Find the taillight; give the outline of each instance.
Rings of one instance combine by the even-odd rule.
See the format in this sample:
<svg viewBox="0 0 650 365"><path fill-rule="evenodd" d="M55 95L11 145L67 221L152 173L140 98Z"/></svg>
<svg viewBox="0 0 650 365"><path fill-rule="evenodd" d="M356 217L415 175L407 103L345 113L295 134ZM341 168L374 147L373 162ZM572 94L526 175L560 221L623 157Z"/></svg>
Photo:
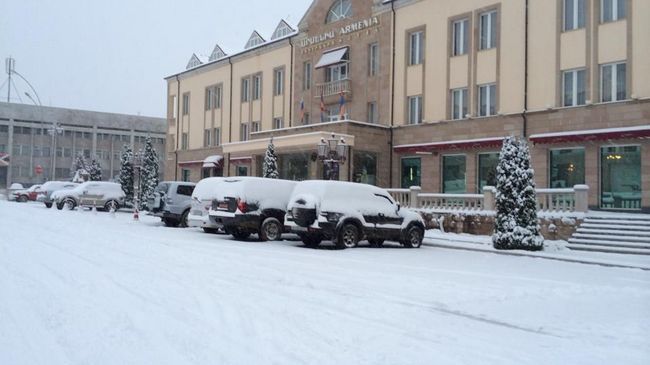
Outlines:
<svg viewBox="0 0 650 365"><path fill-rule="evenodd" d="M242 213L246 213L248 210L248 206L246 202L240 199L237 199L237 207Z"/></svg>

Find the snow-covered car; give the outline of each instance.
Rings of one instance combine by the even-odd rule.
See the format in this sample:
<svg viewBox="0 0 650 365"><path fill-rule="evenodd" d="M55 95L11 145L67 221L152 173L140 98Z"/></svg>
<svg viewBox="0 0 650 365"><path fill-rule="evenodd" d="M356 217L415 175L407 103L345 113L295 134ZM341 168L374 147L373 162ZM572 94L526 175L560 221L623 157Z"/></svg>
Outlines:
<svg viewBox="0 0 650 365"><path fill-rule="evenodd" d="M79 185L79 184L71 182L55 181L49 181L41 186L40 191L37 196L37 202L43 202L47 208L52 208L53 202L51 195L56 191L61 190L67 190L72 189Z"/></svg>
<svg viewBox="0 0 650 365"><path fill-rule="evenodd" d="M15 197L14 192L18 191L23 190L25 189L23 185L19 183L12 183L8 189L7 193L8 195L8 200L15 200Z"/></svg>
<svg viewBox="0 0 650 365"><path fill-rule="evenodd" d="M323 239L332 241L340 249L355 247L364 237L372 246L379 247L386 240L399 242L404 246L410 248L420 247L424 234L425 224L420 215L413 211L401 208L386 190L365 184L335 181L322 181L314 180L299 182L293 192L287 208L285 224L291 231L298 234L306 246L317 247Z"/></svg>
<svg viewBox="0 0 650 365"><path fill-rule="evenodd" d="M51 198L59 210L64 208L73 209L78 206L81 207L95 207L99 209L110 210L112 209L117 210L125 204L125 194L120 184L108 182L92 181L80 184L72 189L60 190L53 192Z"/></svg>
<svg viewBox="0 0 650 365"><path fill-rule="evenodd" d="M38 185L33 185L26 189L18 190L12 192L13 196L11 200L15 200L19 202L36 201L38 193L40 192L41 184L36 184Z"/></svg>
<svg viewBox="0 0 650 365"><path fill-rule="evenodd" d="M152 197L147 202L147 208L150 214L161 218L164 224L169 227L187 227L191 204L191 196L195 187L196 183L177 181L165 181L158 184Z"/></svg>
<svg viewBox="0 0 650 365"><path fill-rule="evenodd" d="M224 184L224 177L211 177L200 180L195 187L191 197L191 208L190 213L188 216L188 227L200 227L207 233L218 233L219 230L223 228L221 224L213 223L209 218L209 211L212 205L212 201L217 198L217 192L219 189L219 185Z"/></svg>
<svg viewBox="0 0 650 365"><path fill-rule="evenodd" d="M226 234L231 234L237 239L244 239L253 234L258 234L261 241L279 240L284 230L283 222L288 201L296 182L287 180L252 177L238 177L234 178L225 178L217 191L217 198L213 200L209 213L212 224L222 225Z"/></svg>

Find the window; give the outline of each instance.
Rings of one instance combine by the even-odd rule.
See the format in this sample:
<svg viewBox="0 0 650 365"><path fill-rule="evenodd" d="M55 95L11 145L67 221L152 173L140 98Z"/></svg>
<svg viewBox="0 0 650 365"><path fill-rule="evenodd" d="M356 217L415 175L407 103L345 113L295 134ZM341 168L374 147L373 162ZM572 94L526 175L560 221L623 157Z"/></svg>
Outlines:
<svg viewBox="0 0 650 365"><path fill-rule="evenodd" d="M495 48L497 44L497 31L496 27L497 23L497 11L490 11L480 15L480 50Z"/></svg>
<svg viewBox="0 0 650 365"><path fill-rule="evenodd" d="M353 174L353 181L359 183L363 183L373 185L377 185L377 155L374 153L355 150L353 160L354 165Z"/></svg>
<svg viewBox="0 0 650 365"><path fill-rule="evenodd" d="M563 106L571 106L584 105L586 102L586 91L585 78L586 72L583 68L579 70L564 71L562 79L563 85Z"/></svg>
<svg viewBox="0 0 650 365"><path fill-rule="evenodd" d="M236 167L237 175L238 176L248 176L248 168L249 167L240 165Z"/></svg>
<svg viewBox="0 0 650 365"><path fill-rule="evenodd" d="M467 53L468 48L469 30L469 19L463 19L453 22L453 29L452 52L453 56L463 55Z"/></svg>
<svg viewBox="0 0 650 365"><path fill-rule="evenodd" d="M449 155L443 156L442 179L442 192L445 193L458 194L466 192L466 159L465 155Z"/></svg>
<svg viewBox="0 0 650 365"><path fill-rule="evenodd" d="M491 116L496 114L496 84L490 84L488 85L482 85L478 86L478 98L479 112L479 116Z"/></svg>
<svg viewBox="0 0 650 365"><path fill-rule="evenodd" d="M8 126L6 125L0 125L0 133L8 133Z"/></svg>
<svg viewBox="0 0 650 365"><path fill-rule="evenodd" d="M409 188L412 186L420 186L421 170L421 162L420 158L416 157L410 158L403 158L401 161L401 188Z"/></svg>
<svg viewBox="0 0 650 365"><path fill-rule="evenodd" d="M585 0L564 0L564 9L563 7L564 15L564 31L568 31L577 29L585 27Z"/></svg>
<svg viewBox="0 0 650 365"><path fill-rule="evenodd" d="M341 63L336 65L330 66L326 68L326 82L333 82L342 80L346 80L348 77L348 67L347 63Z"/></svg>
<svg viewBox="0 0 650 365"><path fill-rule="evenodd" d="M496 187L496 178L497 166L499 158L499 152L493 152L491 153L482 153L478 155L478 193L482 193L485 186L491 186Z"/></svg>
<svg viewBox="0 0 650 365"><path fill-rule="evenodd" d="M214 101L214 90L211 86L210 88L206 88L205 93L205 111L210 110L214 108L213 99Z"/></svg>
<svg viewBox="0 0 650 365"><path fill-rule="evenodd" d="M258 120L257 122L252 122L251 125L250 131L251 133L260 131L261 129L261 124Z"/></svg>
<svg viewBox="0 0 650 365"><path fill-rule="evenodd" d="M279 96L277 95L282 95L284 91L284 69L276 69L274 72L274 95Z"/></svg>
<svg viewBox="0 0 650 365"><path fill-rule="evenodd" d="M4 153L8 152L6 150L6 145L2 144L0 144L0 153Z"/></svg>
<svg viewBox="0 0 650 365"><path fill-rule="evenodd" d="M308 90L311 88L312 78L312 74L311 63L309 62L304 62L303 67L303 90Z"/></svg>
<svg viewBox="0 0 650 365"><path fill-rule="evenodd" d="M352 0L337 0L332 6L329 11L327 16L326 23L330 23L335 22L342 19L349 18L353 16L352 7Z"/></svg>
<svg viewBox="0 0 650 365"><path fill-rule="evenodd" d="M309 125L310 123L310 113L304 113L303 122L304 125Z"/></svg>
<svg viewBox="0 0 650 365"><path fill-rule="evenodd" d="M377 103L375 102L370 102L367 107L367 113L368 111L367 120L370 123L377 123Z"/></svg>
<svg viewBox="0 0 650 365"><path fill-rule="evenodd" d="M582 148L573 148L571 149L556 149L550 151L549 178L549 188L570 188L576 185L585 183L585 150Z"/></svg>
<svg viewBox="0 0 650 365"><path fill-rule="evenodd" d="M368 56L369 56L368 71L368 75L371 76L375 76L378 74L379 66L379 50L378 45L377 43L373 43L369 45Z"/></svg>
<svg viewBox="0 0 650 365"><path fill-rule="evenodd" d="M222 105L222 86L217 86L216 88L215 86L214 96L215 98L214 103L214 107L218 109L220 109Z"/></svg>
<svg viewBox="0 0 650 365"><path fill-rule="evenodd" d="M309 167L310 163L309 158L309 154L303 153L299 153L295 154L286 154L278 156L279 168L279 175L280 179L299 181L307 180L309 177Z"/></svg>
<svg viewBox="0 0 650 365"><path fill-rule="evenodd" d="M63 157L72 157L72 149L70 148L63 148Z"/></svg>
<svg viewBox="0 0 650 365"><path fill-rule="evenodd" d="M452 114L452 119L456 120L457 119L461 119L465 118L468 114L468 108L467 104L468 96L468 92L467 88L463 88L459 89L455 89L451 91L452 97L452 104L451 108Z"/></svg>
<svg viewBox="0 0 650 365"><path fill-rule="evenodd" d="M240 133L240 140L243 141L247 141L249 136L249 125L245 123L243 123L241 124Z"/></svg>
<svg viewBox="0 0 650 365"><path fill-rule="evenodd" d="M408 114L408 124L420 124L422 121L422 96L413 96L408 98L408 107L409 105Z"/></svg>
<svg viewBox="0 0 650 365"><path fill-rule="evenodd" d="M642 192L641 161L641 148L638 146L609 146L601 148L601 208L627 209L632 209L637 210L641 209Z"/></svg>
<svg viewBox="0 0 650 365"><path fill-rule="evenodd" d="M273 129L282 129L283 127L283 118L274 118L273 121Z"/></svg>
<svg viewBox="0 0 650 365"><path fill-rule="evenodd" d="M252 100L256 100L260 99L261 95L261 76L260 74L252 76L254 77L253 78L252 99Z"/></svg>
<svg viewBox="0 0 650 365"><path fill-rule="evenodd" d="M244 102L248 102L250 99L249 80L248 78L244 78L243 80L242 78L241 95L241 101Z"/></svg>
<svg viewBox="0 0 650 365"><path fill-rule="evenodd" d="M626 17L626 0L601 0L601 22L609 22L618 20L622 19Z"/></svg>
<svg viewBox="0 0 650 365"><path fill-rule="evenodd" d="M182 169L181 172L181 180L185 182L189 182L190 180L190 170L188 169Z"/></svg>
<svg viewBox="0 0 650 365"><path fill-rule="evenodd" d="M190 95L189 93L185 93L184 95L183 93L182 108L182 114L184 115L188 115L189 113L189 109Z"/></svg>
<svg viewBox="0 0 650 365"><path fill-rule="evenodd" d="M409 38L409 65L417 65L423 63L424 55L424 31L418 31L410 33Z"/></svg>
<svg viewBox="0 0 650 365"><path fill-rule="evenodd" d="M601 101L605 102L625 100L627 96L626 95L626 63L618 63L614 64L601 65Z"/></svg>
<svg viewBox="0 0 650 365"><path fill-rule="evenodd" d="M188 149L188 133L182 133L182 140L181 149L184 150Z"/></svg>
<svg viewBox="0 0 650 365"><path fill-rule="evenodd" d="M218 128L214 128L213 131L213 138L212 140L213 146L219 146L220 144L220 129Z"/></svg>
<svg viewBox="0 0 650 365"><path fill-rule="evenodd" d="M178 115L177 102L177 96L175 95L174 94L171 98L171 103L172 117L173 119L177 119Z"/></svg>
<svg viewBox="0 0 650 365"><path fill-rule="evenodd" d="M179 185L176 192L178 195L191 196L193 192L195 186Z"/></svg>
<svg viewBox="0 0 650 365"><path fill-rule="evenodd" d="M204 129L204 147L209 147L211 144L211 131L210 129L206 129L205 131Z"/></svg>

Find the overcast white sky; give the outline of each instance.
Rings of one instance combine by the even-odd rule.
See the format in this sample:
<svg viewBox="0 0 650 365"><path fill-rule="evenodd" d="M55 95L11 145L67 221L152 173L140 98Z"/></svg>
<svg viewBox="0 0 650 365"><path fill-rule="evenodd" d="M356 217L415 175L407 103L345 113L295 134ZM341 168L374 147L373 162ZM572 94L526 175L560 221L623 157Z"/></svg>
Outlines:
<svg viewBox="0 0 650 365"><path fill-rule="evenodd" d="M209 54L217 42L228 54L240 51L255 28L267 41L280 19L286 19L294 28L310 4L312 0L239 0L235 1L217 0L176 1L168 0L40 0L0 0L0 54L2 66L0 85L5 82L4 59L10 55L16 59L16 70L28 79L39 94L43 104L59 107L164 117L166 85L164 77L182 70L193 52ZM25 104L30 102L23 94L29 88L20 80L15 81ZM6 101L7 92L5 85L0 92L0 101ZM15 95L12 89L12 102Z"/></svg>

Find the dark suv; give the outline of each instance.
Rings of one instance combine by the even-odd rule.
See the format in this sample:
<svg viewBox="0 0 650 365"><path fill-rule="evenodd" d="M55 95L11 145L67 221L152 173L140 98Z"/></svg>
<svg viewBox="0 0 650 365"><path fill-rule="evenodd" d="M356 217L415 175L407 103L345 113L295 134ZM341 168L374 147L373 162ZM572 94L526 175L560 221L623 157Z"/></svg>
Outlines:
<svg viewBox="0 0 650 365"><path fill-rule="evenodd" d="M305 245L315 247L324 239L333 241L337 247L342 249L354 247L365 238L373 246L380 247L385 240L396 241L409 248L420 247L424 234L424 222L418 214L407 209L402 209L385 190L370 185L335 181L302 181L296 186L290 199L285 220L285 225L300 236Z"/></svg>
<svg viewBox="0 0 650 365"><path fill-rule="evenodd" d="M252 177L233 177L222 180L217 193L217 199L213 200L212 206L209 212L210 220L215 225L223 226L226 234L231 234L237 239L245 239L252 234L258 234L260 240L265 241L280 240L284 229L284 218L288 201L296 182L287 180Z"/></svg>
<svg viewBox="0 0 650 365"><path fill-rule="evenodd" d="M159 182L152 197L146 204L150 214L161 218L162 222L169 227L188 227L188 217L191 206L191 196L196 184L191 182L171 181Z"/></svg>

